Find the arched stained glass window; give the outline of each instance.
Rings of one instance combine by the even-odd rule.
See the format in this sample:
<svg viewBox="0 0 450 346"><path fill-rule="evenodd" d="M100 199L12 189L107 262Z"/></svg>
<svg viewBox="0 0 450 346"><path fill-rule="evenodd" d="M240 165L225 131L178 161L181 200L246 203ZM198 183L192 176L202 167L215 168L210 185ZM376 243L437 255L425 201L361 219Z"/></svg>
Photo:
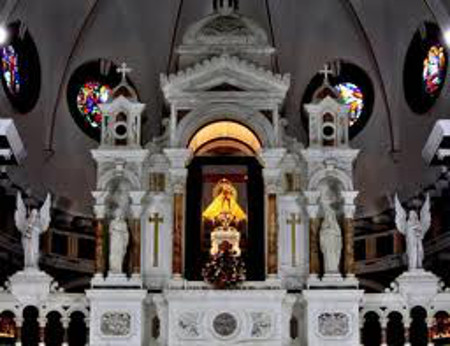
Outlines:
<svg viewBox="0 0 450 346"><path fill-rule="evenodd" d="M439 45L434 45L428 50L428 54L424 60L423 79L425 90L428 94L433 94L437 92L444 81L445 75L446 58L445 56L444 47L438 44Z"/></svg>
<svg viewBox="0 0 450 346"><path fill-rule="evenodd" d="M106 102L110 99L112 90L108 85L100 83L96 81L89 81L80 87L77 97L77 104L79 112L85 117L85 120L88 125L94 128L100 128L102 119L102 114L99 105Z"/></svg>
<svg viewBox="0 0 450 346"><path fill-rule="evenodd" d="M9 90L12 94L17 94L20 92L21 80L19 72L19 56L15 49L14 49L13 45L8 45L0 49L1 59L2 74L6 84Z"/></svg>
<svg viewBox="0 0 450 346"><path fill-rule="evenodd" d="M14 108L21 113L27 113L34 107L39 97L41 78L40 66L38 52L33 40L28 30L24 30L23 34L19 34L22 24L19 22L15 22L8 25L9 41L4 46L0 46L0 77L2 85L6 95Z"/></svg>
<svg viewBox="0 0 450 346"><path fill-rule="evenodd" d="M344 82L346 83L341 83L335 86L335 87L338 92L340 96L340 100L346 105L350 107L350 115L349 119L350 123L350 126L353 126L358 120L362 114L364 107L364 95L360 87L354 84L349 82Z"/></svg>
<svg viewBox="0 0 450 346"><path fill-rule="evenodd" d="M420 25L413 36L406 55L403 73L404 96L407 102L412 111L418 114L424 114L430 111L439 97L445 82L448 61L448 57L441 30L438 25L434 23L427 22Z"/></svg>

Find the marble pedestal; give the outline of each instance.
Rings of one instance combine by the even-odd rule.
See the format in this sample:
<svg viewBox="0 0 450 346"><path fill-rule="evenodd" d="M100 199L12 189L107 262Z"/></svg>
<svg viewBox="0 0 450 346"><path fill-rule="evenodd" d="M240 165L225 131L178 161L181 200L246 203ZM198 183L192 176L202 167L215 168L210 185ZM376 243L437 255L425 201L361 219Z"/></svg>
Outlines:
<svg viewBox="0 0 450 346"><path fill-rule="evenodd" d="M90 345L101 346L143 346L143 327L145 324L143 320L143 302L147 294L146 290L129 288L119 288L92 289L85 292L90 301L91 312L90 319Z"/></svg>
<svg viewBox="0 0 450 346"><path fill-rule="evenodd" d="M292 307L295 299L290 299L285 290L213 290L209 289L201 290L168 290L163 293L161 298L166 302L166 315L162 323L167 323L167 335L164 345L171 346L218 346L243 344L258 346L275 346L290 345L289 332L289 323Z"/></svg>
<svg viewBox="0 0 450 346"><path fill-rule="evenodd" d="M407 301L410 306L420 305L425 306L439 293L440 287L440 279L432 273L421 269L416 269L414 270L405 272L398 277L395 281L399 293L406 298Z"/></svg>
<svg viewBox="0 0 450 346"><path fill-rule="evenodd" d="M45 301L49 295L52 288L53 278L44 272L37 269L32 269L28 268L23 271L19 271L9 278L9 285L11 292L18 301L25 305L39 305L39 303Z"/></svg>
<svg viewBox="0 0 450 346"><path fill-rule="evenodd" d="M307 332L307 346L356 346L360 344L359 315L359 306L363 296L363 290L339 288L329 289L318 288L303 291L305 307L305 320Z"/></svg>

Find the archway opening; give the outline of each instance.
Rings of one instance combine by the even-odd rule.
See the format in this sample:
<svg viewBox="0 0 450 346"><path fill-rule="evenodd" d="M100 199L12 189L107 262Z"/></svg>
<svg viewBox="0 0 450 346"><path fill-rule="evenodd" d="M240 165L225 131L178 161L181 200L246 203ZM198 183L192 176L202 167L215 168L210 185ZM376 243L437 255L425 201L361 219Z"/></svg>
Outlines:
<svg viewBox="0 0 450 346"><path fill-rule="evenodd" d="M222 251L221 245L227 242L238 255L234 256L245 265L245 280L265 280L264 243L264 211L264 190L262 172L262 167L256 157L262 147L261 142L253 131L238 122L222 120L207 125L198 130L190 139L188 146L195 154L188 168L186 207L185 266L185 275L188 280L209 281L207 268L212 259ZM224 226L223 212L230 213L233 222ZM229 233L227 227L234 228ZM231 193L227 196L225 190Z"/></svg>
<svg viewBox="0 0 450 346"><path fill-rule="evenodd" d="M243 155L254 156L261 148L261 142L254 132L247 127L235 121L224 120L214 122L207 125L198 130L191 138L189 141L188 147L197 155L211 155L215 154L236 155Z"/></svg>

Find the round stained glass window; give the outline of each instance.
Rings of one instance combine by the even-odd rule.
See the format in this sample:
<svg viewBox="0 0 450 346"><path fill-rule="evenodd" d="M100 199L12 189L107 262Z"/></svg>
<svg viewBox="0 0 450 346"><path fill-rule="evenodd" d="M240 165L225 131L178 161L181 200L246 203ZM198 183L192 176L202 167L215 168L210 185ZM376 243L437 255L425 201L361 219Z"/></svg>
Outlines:
<svg viewBox="0 0 450 346"><path fill-rule="evenodd" d="M329 76L329 84L334 87L339 97L339 101L349 107L349 134L350 138L355 137L365 126L371 115L374 101L374 91L372 83L368 75L359 66L343 61L339 61L339 71L338 75L333 75ZM308 104L312 102L315 94L323 85L324 81L324 77L322 73L317 73L312 79L305 91L302 101L302 105ZM306 132L309 130L309 116L303 106L301 113ZM329 66L336 65L335 61Z"/></svg>
<svg viewBox="0 0 450 346"><path fill-rule="evenodd" d="M19 55L11 44L0 49L1 59L1 64L3 76L7 87L12 94L19 94L20 90L21 81L19 71Z"/></svg>
<svg viewBox="0 0 450 346"><path fill-rule="evenodd" d="M349 118L350 126L353 126L358 120L362 114L364 107L364 96L361 90L361 88L354 84L349 82L345 82L347 83L342 83L335 86L335 87L339 94L341 102L348 106L349 106Z"/></svg>
<svg viewBox="0 0 450 346"><path fill-rule="evenodd" d="M433 94L439 91L439 89L445 78L445 73L446 59L444 49L441 45L433 45L429 50L427 55L423 63L423 80L425 91L429 94Z"/></svg>
<svg viewBox="0 0 450 346"><path fill-rule="evenodd" d="M112 98L113 90L121 82L121 75L116 72L116 66L110 61L100 59L85 63L76 69L69 80L67 92L67 100L70 112L75 122L84 133L95 140L100 141L101 131L102 113L99 105L109 102Z"/></svg>
<svg viewBox="0 0 450 346"><path fill-rule="evenodd" d="M77 98L77 106L79 111L84 117L86 122L93 128L100 128L102 119L102 114L99 105L106 102L110 99L112 91L108 85L104 84L94 81L90 81L81 86L78 93Z"/></svg>

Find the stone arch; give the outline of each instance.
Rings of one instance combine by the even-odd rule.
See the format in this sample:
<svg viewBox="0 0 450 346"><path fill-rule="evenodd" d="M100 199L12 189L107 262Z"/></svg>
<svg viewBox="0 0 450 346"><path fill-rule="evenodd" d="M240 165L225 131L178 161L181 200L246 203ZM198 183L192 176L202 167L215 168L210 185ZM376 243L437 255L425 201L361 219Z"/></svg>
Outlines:
<svg viewBox="0 0 450 346"><path fill-rule="evenodd" d="M225 120L227 121L217 121L206 125L199 129L191 138L189 142L189 148L195 153L206 152L217 147L226 146L230 146L240 151L252 156L261 151L261 144L258 137L246 126L234 121Z"/></svg>
<svg viewBox="0 0 450 346"><path fill-rule="evenodd" d="M136 173L130 170L126 169L122 172L122 176L118 176L116 170L110 170L104 174L102 176L99 180L99 190L107 191L110 184L119 179L122 179L128 182L131 186L130 190L140 190L141 181Z"/></svg>
<svg viewBox="0 0 450 346"><path fill-rule="evenodd" d="M79 313L83 315L86 319L89 318L89 312L87 309L87 308L80 306L73 306L68 309L66 313L66 316L69 317L73 314L75 313Z"/></svg>
<svg viewBox="0 0 450 346"><path fill-rule="evenodd" d="M179 122L176 133L174 146L186 148L190 140L194 134L206 125L217 121L228 120L242 124L253 132L259 140L263 148L271 148L276 146L276 138L273 126L267 118L261 113L251 108L242 105L224 104L207 104L193 110L189 113Z"/></svg>
<svg viewBox="0 0 450 346"><path fill-rule="evenodd" d="M352 178L343 171L337 168L331 169L324 169L320 170L313 174L309 181L308 186L308 191L313 191L317 190L322 183L327 180L335 180L342 184L344 191L353 191L354 188Z"/></svg>

